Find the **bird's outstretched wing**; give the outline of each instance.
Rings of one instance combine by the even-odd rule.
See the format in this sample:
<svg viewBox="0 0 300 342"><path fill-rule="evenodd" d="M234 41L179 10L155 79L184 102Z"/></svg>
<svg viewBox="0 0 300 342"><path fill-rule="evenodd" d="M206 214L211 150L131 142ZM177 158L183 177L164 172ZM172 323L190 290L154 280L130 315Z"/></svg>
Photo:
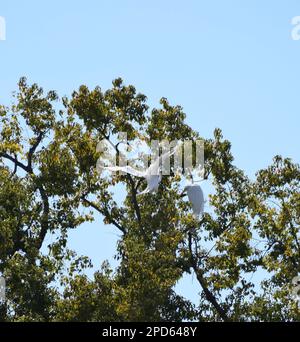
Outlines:
<svg viewBox="0 0 300 342"><path fill-rule="evenodd" d="M139 177L145 177L145 173L141 171L139 171L135 169L128 165L129 166L120 166L104 167L103 169L115 172L118 171L120 171L131 174L131 175Z"/></svg>

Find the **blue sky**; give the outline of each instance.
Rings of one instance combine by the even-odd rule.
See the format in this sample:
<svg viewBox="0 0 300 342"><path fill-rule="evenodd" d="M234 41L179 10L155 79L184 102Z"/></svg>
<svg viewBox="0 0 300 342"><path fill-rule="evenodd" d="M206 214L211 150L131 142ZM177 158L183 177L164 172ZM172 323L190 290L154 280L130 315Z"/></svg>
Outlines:
<svg viewBox="0 0 300 342"><path fill-rule="evenodd" d="M81 84L109 88L113 78L120 77L148 96L150 105L156 106L161 96L167 97L171 103L182 105L187 115L187 122L204 137L210 137L215 127L223 129L224 136L232 142L236 165L243 169L252 177L255 171L268 165L274 155L281 154L299 162L299 123L300 41L291 40L291 18L300 15L300 2L295 0L243 0L188 1L165 0L137 1L133 0L39 1L1 0L0 13L6 20L6 41L0 41L0 104L9 104L19 78L24 75L32 82L36 82L48 89L56 89L60 95L68 95ZM96 223L84 226L71 234L70 246L91 257L97 267L105 258L112 260L118 233L109 227L104 227L99 216ZM196 281L188 278L179 285L180 292L195 300L197 288Z"/></svg>

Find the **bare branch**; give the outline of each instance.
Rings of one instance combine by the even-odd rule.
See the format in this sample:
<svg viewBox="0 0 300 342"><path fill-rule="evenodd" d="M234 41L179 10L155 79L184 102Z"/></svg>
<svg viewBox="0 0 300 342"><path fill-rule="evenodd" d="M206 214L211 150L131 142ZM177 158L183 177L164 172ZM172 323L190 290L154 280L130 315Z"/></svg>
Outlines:
<svg viewBox="0 0 300 342"><path fill-rule="evenodd" d="M42 140L45 134L45 132L42 132L37 136L36 140L29 150L28 155L28 159L27 157L28 163L28 167L31 173L32 171L32 162L33 156L38 146Z"/></svg>
<svg viewBox="0 0 300 342"><path fill-rule="evenodd" d="M16 157L13 157L6 153L7 152L2 152L1 154L0 152L0 157L2 157L14 163L16 168L16 166L21 168L25 171L29 173L29 171L28 166L24 165L22 162L18 161Z"/></svg>
<svg viewBox="0 0 300 342"><path fill-rule="evenodd" d="M198 268L197 262L194 257L192 249L192 237L190 232L189 235L189 245L190 259L192 267L196 275L197 279L203 290L207 300L211 303L218 313L223 320L227 322L230 321L225 310L221 307L216 298L213 294L208 288L205 280L203 276L203 272Z"/></svg>
<svg viewBox="0 0 300 342"><path fill-rule="evenodd" d="M111 224L112 224L117 228L125 235L126 233L126 229L123 227L117 222L113 219L107 209L103 208L103 209L98 206L98 205L91 201L85 198L84 194L82 197L81 195L81 199L90 206L97 211L106 217L107 217Z"/></svg>

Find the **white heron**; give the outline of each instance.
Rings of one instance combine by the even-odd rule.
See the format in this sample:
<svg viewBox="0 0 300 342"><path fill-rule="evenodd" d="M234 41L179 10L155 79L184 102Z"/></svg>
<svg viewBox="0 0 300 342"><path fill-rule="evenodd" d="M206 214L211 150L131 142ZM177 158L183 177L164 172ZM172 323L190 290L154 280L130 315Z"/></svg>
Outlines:
<svg viewBox="0 0 300 342"><path fill-rule="evenodd" d="M195 216L198 216L203 214L204 210L204 203L205 203L203 191L200 185L192 183L192 184L185 186L181 195L182 197L186 195L187 195L190 203L191 203L193 212Z"/></svg>
<svg viewBox="0 0 300 342"><path fill-rule="evenodd" d="M204 203L205 205L204 195L203 191L200 185L194 183L197 182L202 182L204 179L198 181L194 181L193 176L191 170L188 170L191 179L191 183L185 186L181 194L181 198L187 195L190 203L191 203L192 207L193 213L196 217L203 214L204 210Z"/></svg>
<svg viewBox="0 0 300 342"><path fill-rule="evenodd" d="M173 151L169 151L163 154L159 157L144 171L139 171L128 165L126 166L120 166L104 167L104 169L111 171L121 171L132 175L138 177L143 178L147 181L147 186L145 190L136 194L140 195L148 193L152 193L157 192L160 183L162 178L161 170L161 166L163 166L166 160L175 153L176 147Z"/></svg>

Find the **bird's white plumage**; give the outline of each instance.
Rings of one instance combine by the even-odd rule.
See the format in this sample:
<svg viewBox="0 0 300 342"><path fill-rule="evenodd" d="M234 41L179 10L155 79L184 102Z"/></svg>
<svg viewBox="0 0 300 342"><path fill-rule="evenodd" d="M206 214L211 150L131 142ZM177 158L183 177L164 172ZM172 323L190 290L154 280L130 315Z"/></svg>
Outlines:
<svg viewBox="0 0 300 342"><path fill-rule="evenodd" d="M205 203L204 199L204 195L201 186L196 184L193 184L189 185L184 188L184 192L186 192L189 200L192 206L193 211L194 215L198 216L203 214L204 210L204 203Z"/></svg>
<svg viewBox="0 0 300 342"><path fill-rule="evenodd" d="M161 175L151 175L149 176L145 176L145 178L147 182L147 187L142 192L138 192L137 195L141 195L143 194L157 192L161 179Z"/></svg>
<svg viewBox="0 0 300 342"><path fill-rule="evenodd" d="M130 166L110 166L112 167L107 166L109 167L104 167L104 169L115 172L120 171L131 174L131 175L139 177L145 177L145 173L141 171L139 171L135 169Z"/></svg>
<svg viewBox="0 0 300 342"><path fill-rule="evenodd" d="M139 177L146 179L147 185L146 189L137 194L140 195L148 193L152 193L157 191L162 178L160 169L166 160L168 158L175 153L175 148L173 151L169 151L163 154L159 157L144 171L139 171L135 169L130 166L122 166L104 167L104 169L111 171L120 171L131 174L131 175Z"/></svg>

